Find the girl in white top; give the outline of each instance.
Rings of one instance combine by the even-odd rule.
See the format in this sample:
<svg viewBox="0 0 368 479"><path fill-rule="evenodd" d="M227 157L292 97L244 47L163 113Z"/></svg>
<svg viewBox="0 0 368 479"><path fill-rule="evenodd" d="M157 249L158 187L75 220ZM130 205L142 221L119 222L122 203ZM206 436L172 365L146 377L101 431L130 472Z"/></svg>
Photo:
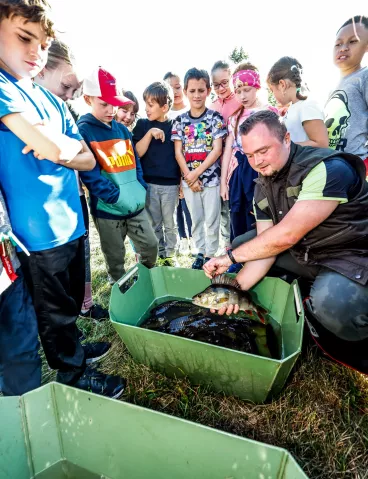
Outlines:
<svg viewBox="0 0 368 479"><path fill-rule="evenodd" d="M324 121L324 116L323 111L315 101L309 99L301 93L302 77L302 66L295 58L289 57L283 57L275 63L268 74L267 81L269 87L273 93L276 100L282 107L291 104L283 118L292 141L303 146L324 147L328 148L328 133Z"/></svg>

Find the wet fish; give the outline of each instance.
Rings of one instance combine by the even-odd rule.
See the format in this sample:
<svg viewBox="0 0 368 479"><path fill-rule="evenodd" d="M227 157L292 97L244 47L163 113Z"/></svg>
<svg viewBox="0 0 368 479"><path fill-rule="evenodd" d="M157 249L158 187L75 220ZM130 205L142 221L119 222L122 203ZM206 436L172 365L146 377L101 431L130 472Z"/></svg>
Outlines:
<svg viewBox="0 0 368 479"><path fill-rule="evenodd" d="M258 353L255 335L251 330L252 322L247 319L236 321L214 314L203 308L195 305L191 302L179 301L172 301L162 304L150 311L150 316L142 325L143 328L165 333L211 344L254 354Z"/></svg>
<svg viewBox="0 0 368 479"><path fill-rule="evenodd" d="M167 328L171 329L174 331L183 327L184 324L194 315L198 314L203 309L187 301L170 301L159 305L150 311L150 317L143 323L145 328L164 332L163 331Z"/></svg>
<svg viewBox="0 0 368 479"><path fill-rule="evenodd" d="M246 317L257 321L257 319L264 324L267 322L267 316L269 312L261 306L254 303L251 296L248 292L241 290L239 285L236 280L224 274L212 279L212 284L203 291L194 296L192 299L193 304L204 308L213 309L217 311L224 307L237 304L239 305L239 311L236 315L236 317Z"/></svg>
<svg viewBox="0 0 368 479"><path fill-rule="evenodd" d="M268 357L278 358L277 341L271 325L265 325L255 321L245 313L243 318L237 314L232 317L226 316L220 316L188 301L169 301L154 308L150 311L149 316L140 326L144 328L211 344L223 347Z"/></svg>

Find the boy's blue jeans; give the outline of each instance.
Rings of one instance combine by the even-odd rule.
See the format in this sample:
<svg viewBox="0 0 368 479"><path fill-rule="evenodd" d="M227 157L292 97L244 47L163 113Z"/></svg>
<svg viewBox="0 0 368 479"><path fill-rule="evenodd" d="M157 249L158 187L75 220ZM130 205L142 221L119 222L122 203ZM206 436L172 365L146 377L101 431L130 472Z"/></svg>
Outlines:
<svg viewBox="0 0 368 479"><path fill-rule="evenodd" d="M20 267L16 272L18 276L15 282L4 291L0 296L0 363L1 385L2 392L5 396L20 395L39 387L41 383L41 362L38 351L39 347L37 321L32 301Z"/></svg>

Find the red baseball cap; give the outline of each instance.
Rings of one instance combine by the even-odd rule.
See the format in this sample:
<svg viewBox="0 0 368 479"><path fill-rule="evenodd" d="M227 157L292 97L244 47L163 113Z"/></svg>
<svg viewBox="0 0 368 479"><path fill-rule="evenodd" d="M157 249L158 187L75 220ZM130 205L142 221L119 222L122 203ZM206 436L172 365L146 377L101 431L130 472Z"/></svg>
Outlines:
<svg viewBox="0 0 368 479"><path fill-rule="evenodd" d="M109 104L118 107L135 103L121 94L117 87L116 78L111 74L100 67L95 70L87 77L84 79L83 86L83 94L91 96L95 96Z"/></svg>

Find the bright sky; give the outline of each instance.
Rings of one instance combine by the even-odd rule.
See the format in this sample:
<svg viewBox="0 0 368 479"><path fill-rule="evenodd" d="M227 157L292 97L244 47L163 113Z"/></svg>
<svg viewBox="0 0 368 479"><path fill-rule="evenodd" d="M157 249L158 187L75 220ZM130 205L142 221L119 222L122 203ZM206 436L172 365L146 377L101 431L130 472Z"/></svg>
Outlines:
<svg viewBox="0 0 368 479"><path fill-rule="evenodd" d="M183 77L186 70L192 67L210 69L215 61L227 58L233 48L242 46L264 78L272 64L284 55L295 56L303 66L305 79L314 97L323 104L327 98L328 93L338 79L338 71L332 63L332 51L336 31L351 16L368 13L366 0L336 0L332 2L325 0L296 1L282 0L257 2L218 0L211 2L189 0L181 2L165 0L148 1L136 0L125 2L118 0L50 0L59 28L65 32L60 36L72 49L83 72L87 72L100 65L113 73L119 80L124 89L133 91L140 103L141 112L144 108L142 96L144 88L154 81L162 80L163 75L170 70L177 73ZM363 64L368 65L368 53Z"/></svg>

